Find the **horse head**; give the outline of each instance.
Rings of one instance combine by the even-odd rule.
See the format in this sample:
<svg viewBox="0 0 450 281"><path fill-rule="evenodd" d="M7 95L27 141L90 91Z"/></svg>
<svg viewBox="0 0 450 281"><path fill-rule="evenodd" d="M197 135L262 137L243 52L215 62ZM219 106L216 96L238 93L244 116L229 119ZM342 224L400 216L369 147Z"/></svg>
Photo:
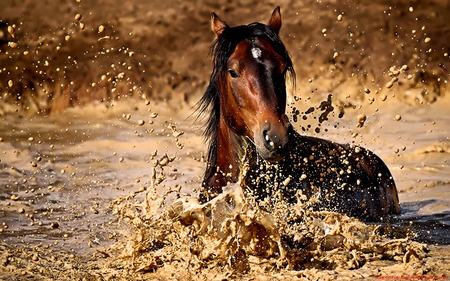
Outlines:
<svg viewBox="0 0 450 281"><path fill-rule="evenodd" d="M279 6L274 11L267 25L256 23L245 26L240 26L231 28L215 14L212 12L211 26L217 37L218 45L223 38L234 37L229 41L235 42L235 46L230 42L228 46L234 47L228 54L222 66L222 71L218 78L220 107L221 116L223 121L233 133L245 137L253 143L259 156L268 161L279 161L287 155L289 146L291 125L285 112L286 108L286 75L288 71L293 72L292 62L278 36L281 25L281 16Z"/></svg>

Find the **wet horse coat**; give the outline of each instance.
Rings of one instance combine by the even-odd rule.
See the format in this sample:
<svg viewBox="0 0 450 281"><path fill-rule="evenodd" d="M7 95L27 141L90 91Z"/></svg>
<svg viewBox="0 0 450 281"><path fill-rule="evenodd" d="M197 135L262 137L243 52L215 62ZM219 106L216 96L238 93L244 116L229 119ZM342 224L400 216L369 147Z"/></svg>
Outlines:
<svg viewBox="0 0 450 281"><path fill-rule="evenodd" d="M231 182L237 182L242 174L247 193L252 194L263 207L267 208L271 201L281 199L294 204L301 194L309 198L316 198L315 208L340 212L366 220L379 221L391 214L399 213L398 195L393 178L383 161L373 153L361 147L340 144L317 138L301 135L293 130L286 113L286 76L290 73L294 80L295 74L291 59L278 35L281 25L280 9L276 7L267 25L256 22L245 26L230 27L213 13L211 22L212 28L217 37L213 46L214 66L209 85L199 104L199 111L203 112L209 109L210 113L205 135L209 142L208 155L208 165L204 176L200 202L206 202L222 192L222 188ZM248 167L247 172L242 173L244 166Z"/></svg>

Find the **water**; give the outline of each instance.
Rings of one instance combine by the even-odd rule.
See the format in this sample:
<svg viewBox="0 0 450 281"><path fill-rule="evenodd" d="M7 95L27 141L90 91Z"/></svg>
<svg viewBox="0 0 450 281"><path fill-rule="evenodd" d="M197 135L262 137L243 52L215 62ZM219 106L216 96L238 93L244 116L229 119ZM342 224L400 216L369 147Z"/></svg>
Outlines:
<svg viewBox="0 0 450 281"><path fill-rule="evenodd" d="M49 243L62 240L65 247L84 252L90 242L100 243L106 241L109 234L114 231L117 217L113 215L109 207L110 202L118 197L123 196L148 184L150 180L152 167L151 155L162 156L165 152L184 161L191 161L181 172L175 170L168 173L172 185L182 184L198 181L202 171L202 166L184 151L197 149L194 144L184 144L184 150L177 149L176 140L167 126L172 121L163 117L155 119L153 125L138 126L138 120L143 113L138 113L129 120L116 110L114 117L102 113L98 120L95 111L87 108L70 111L62 116L7 119L2 122L1 129L3 140L0 144L2 155L1 164L0 196L2 204L1 210L2 240L7 243L24 243L28 244ZM192 140L198 142L202 138L192 135ZM133 114L134 109L130 107L128 112ZM198 151L192 154L197 155L202 152ZM186 136L195 133L190 131ZM184 126L191 125L186 122Z"/></svg>
<svg viewBox="0 0 450 281"><path fill-rule="evenodd" d="M83 108L75 108L54 116L15 117L11 116L4 117L0 124L1 175L0 180L0 243L21 249L45 248L57 253L69 252L76 256L88 255L115 246L133 256L136 249L140 249L141 261L138 272L165 276L181 262L179 257L173 256L161 264L149 262L157 251L179 252L189 256L193 250L166 233L176 233L201 248L189 231L195 229L190 223L176 226L173 218L165 217L161 211L168 208L178 198L194 198L199 188L205 165L201 160L206 148L201 137L201 125L186 117L191 113L189 108L178 108L122 102L108 108L103 105L93 105ZM439 106L421 110L429 118L415 118L415 111L407 110L402 113L404 124L381 115L373 115L359 131L359 137L352 137L357 119L352 112L340 119L333 117L319 135L343 142L357 141L379 154L387 163L397 182L401 204L402 214L392 220L392 226L404 235L416 234L415 241L436 245L437 252L447 251L450 240L450 148L446 125L450 120L449 114L434 119ZM219 258L213 258L210 266L220 264L226 268L227 260L238 263L232 270L249 272L268 266L284 267L281 256L275 261L261 259L262 253L255 262L252 257L244 258L237 252L224 251L222 257L226 262L219 262ZM238 209L230 216L250 217L251 225L270 229L270 219L276 225L282 223L275 217L264 221ZM213 245L221 245L223 237L217 238L217 229L213 228L197 237ZM182 213L191 209L188 217L196 218L205 209L194 202L177 211ZM372 226L366 226L338 217L344 228L352 225L364 233L373 231ZM155 243L157 233L165 233L172 246ZM349 264L346 255L335 253L335 264ZM401 252L411 248L411 244L388 244ZM361 267L365 258L358 257L348 269ZM235 193L232 197L238 206L244 206L246 201ZM234 233L237 237L253 237L252 230ZM277 251L280 240L273 238L270 251ZM317 264L304 262L306 268L316 268ZM222 211L216 214L222 220L228 218ZM379 244L373 244L369 248L379 252ZM198 253L218 250L206 247ZM244 251L250 254L253 250L249 245ZM321 219L309 223L322 225ZM338 235L353 235L349 230ZM161 165L164 158L169 159L167 165ZM155 119L149 116L154 112L159 113ZM325 241L323 236L317 236L319 241ZM309 255L319 255L316 249ZM217 273L228 275L228 270ZM155 180L162 181L154 187ZM70 259L66 254L61 260ZM88 271L95 275L97 270ZM200 265L192 261L194 267Z"/></svg>

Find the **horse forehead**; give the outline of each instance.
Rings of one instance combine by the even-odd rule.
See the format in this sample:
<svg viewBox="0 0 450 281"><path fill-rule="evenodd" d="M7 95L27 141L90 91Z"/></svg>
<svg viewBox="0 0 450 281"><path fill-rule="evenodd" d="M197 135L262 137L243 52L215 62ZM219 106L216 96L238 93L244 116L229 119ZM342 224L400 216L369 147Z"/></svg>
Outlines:
<svg viewBox="0 0 450 281"><path fill-rule="evenodd" d="M251 53L253 57L254 58L256 59L261 58L262 52L260 48L259 47L253 46L251 49Z"/></svg>

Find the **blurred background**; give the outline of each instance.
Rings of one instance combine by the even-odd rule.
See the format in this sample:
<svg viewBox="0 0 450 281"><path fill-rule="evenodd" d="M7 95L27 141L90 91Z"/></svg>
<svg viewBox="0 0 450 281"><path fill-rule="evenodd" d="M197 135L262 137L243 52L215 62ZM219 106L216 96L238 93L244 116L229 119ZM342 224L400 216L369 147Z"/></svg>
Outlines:
<svg viewBox="0 0 450 281"><path fill-rule="evenodd" d="M78 0L65 1L61 0L31 1L2 0L0 6L0 114L17 111L26 114L58 112L66 108L95 101L105 102L126 97L145 97L152 99L172 101L178 103L194 103L205 89L210 71L209 47L214 38L209 26L210 11L214 11L230 25L240 25L255 21L266 22L277 5L281 6L283 21L281 37L291 54L297 73L297 95L322 99L324 94L332 92L337 103L346 106L368 100L367 91L396 96L399 101L408 104L433 103L445 94L447 89L450 43L449 35L450 2L438 0L414 1L331 1L182 1L178 0L156 1L137 0L133 1L105 0L94 1ZM388 89L384 86L393 79L396 86ZM405 65L409 71L399 75L398 71Z"/></svg>

